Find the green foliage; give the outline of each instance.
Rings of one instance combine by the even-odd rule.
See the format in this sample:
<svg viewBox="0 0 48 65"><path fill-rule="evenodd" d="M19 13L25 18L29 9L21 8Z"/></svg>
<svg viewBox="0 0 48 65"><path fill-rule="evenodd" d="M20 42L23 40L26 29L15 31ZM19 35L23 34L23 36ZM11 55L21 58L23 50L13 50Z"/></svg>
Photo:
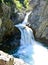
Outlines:
<svg viewBox="0 0 48 65"><path fill-rule="evenodd" d="M14 0L15 5L16 3L16 7L19 11L20 10L22 9L22 5L19 0Z"/></svg>
<svg viewBox="0 0 48 65"><path fill-rule="evenodd" d="M27 11L29 8L29 0L14 0L14 4L15 3L18 10L22 10L22 8L25 8Z"/></svg>
<svg viewBox="0 0 48 65"><path fill-rule="evenodd" d="M0 0L0 3L3 2L7 5L10 6L13 4L15 4L17 9L20 10L24 9L22 8L29 9L29 0Z"/></svg>
<svg viewBox="0 0 48 65"><path fill-rule="evenodd" d="M29 5L29 0L24 0L24 4L27 9L28 9Z"/></svg>

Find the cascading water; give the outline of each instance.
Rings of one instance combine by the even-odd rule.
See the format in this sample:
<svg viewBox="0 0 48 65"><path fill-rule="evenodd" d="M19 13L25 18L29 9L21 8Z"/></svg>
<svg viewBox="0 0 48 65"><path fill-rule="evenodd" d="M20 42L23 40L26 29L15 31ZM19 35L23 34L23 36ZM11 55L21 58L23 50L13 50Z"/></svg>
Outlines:
<svg viewBox="0 0 48 65"><path fill-rule="evenodd" d="M21 45L17 53L17 56L20 56L18 57L24 59L24 61L30 63L28 64L32 65L32 60L33 62L32 58L33 50L32 52L33 47L32 46L33 44L32 39L34 39L33 33L31 29L26 26L18 26L19 30L20 28L21 34L21 38L20 43ZM16 53L13 55L16 56Z"/></svg>
<svg viewBox="0 0 48 65"><path fill-rule="evenodd" d="M32 29L27 26L26 25L28 17L31 12L27 14L23 22L23 23L16 25L14 26L18 27L21 32L21 35L20 46L17 52L13 53L13 56L17 57L15 56L17 56L22 59L26 62L30 64L28 65L48 65L48 50L44 47L38 42L37 43L34 39L34 37Z"/></svg>

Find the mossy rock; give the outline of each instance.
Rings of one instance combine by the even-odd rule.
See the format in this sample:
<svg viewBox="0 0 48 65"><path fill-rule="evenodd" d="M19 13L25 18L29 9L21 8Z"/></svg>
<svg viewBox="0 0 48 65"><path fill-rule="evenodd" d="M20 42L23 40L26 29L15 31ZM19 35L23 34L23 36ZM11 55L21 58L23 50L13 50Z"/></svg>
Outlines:
<svg viewBox="0 0 48 65"><path fill-rule="evenodd" d="M9 19L7 20L3 22L2 21L2 26L3 30L5 30L7 32L13 31L14 26L13 22Z"/></svg>
<svg viewBox="0 0 48 65"><path fill-rule="evenodd" d="M9 19L3 22L2 20L2 24L0 26L1 26L0 29L0 38L1 39L3 38L4 34L8 35L12 34L10 33L13 32L14 27L13 22ZM0 40L0 42L2 41Z"/></svg>

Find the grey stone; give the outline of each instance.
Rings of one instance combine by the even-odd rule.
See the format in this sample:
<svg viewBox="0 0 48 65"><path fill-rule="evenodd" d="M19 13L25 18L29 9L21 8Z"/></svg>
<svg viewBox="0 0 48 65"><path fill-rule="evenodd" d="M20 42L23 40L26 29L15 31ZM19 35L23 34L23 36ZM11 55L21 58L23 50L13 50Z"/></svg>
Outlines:
<svg viewBox="0 0 48 65"><path fill-rule="evenodd" d="M35 37L35 39L41 42L43 42L48 45L48 5L47 0L31 0L32 2L33 7L34 5L31 15L29 17L28 21L31 25L32 30L33 29ZM33 5L33 3L34 3L34 4Z"/></svg>

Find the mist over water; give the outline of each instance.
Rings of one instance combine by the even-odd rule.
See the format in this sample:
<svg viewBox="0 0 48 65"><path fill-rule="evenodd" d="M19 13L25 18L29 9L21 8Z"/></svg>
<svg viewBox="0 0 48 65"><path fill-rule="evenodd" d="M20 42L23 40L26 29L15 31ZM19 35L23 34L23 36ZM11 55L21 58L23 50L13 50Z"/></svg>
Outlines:
<svg viewBox="0 0 48 65"><path fill-rule="evenodd" d="M24 23L21 23L17 25L14 26L18 27L21 32L21 35L20 46L17 52L14 52L13 55L15 57L17 57L24 60L26 62L30 64L28 65L48 65L48 49L47 49L40 43L35 41L32 29L27 26L26 25L28 17L31 12L27 13L27 14L23 22Z"/></svg>

